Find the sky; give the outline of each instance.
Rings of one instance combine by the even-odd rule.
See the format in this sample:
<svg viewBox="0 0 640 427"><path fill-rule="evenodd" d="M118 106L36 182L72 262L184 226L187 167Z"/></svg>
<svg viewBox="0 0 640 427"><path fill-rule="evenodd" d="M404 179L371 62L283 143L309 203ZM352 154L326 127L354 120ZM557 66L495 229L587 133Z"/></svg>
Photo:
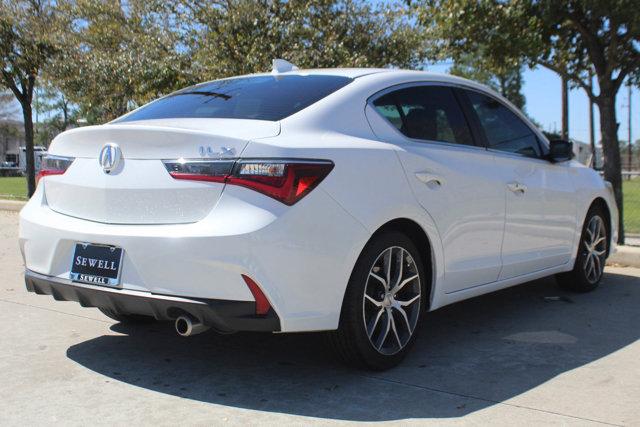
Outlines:
<svg viewBox="0 0 640 427"><path fill-rule="evenodd" d="M541 125L544 131L561 130L561 80L555 73L540 67L533 70L526 69L523 74L524 85L523 92L526 99L525 110L528 115ZM583 89L572 89L569 94L569 137L584 142L589 142L589 101ZM618 93L617 100L617 119L620 124L618 131L619 140L628 141L628 91L627 86L623 86ZM632 141L640 140L640 91L635 87L631 95L632 117ZM600 130L599 123L598 108L594 105L594 115L596 143L600 140L599 134ZM446 73L450 65L445 64L441 65L433 65L426 67L429 71Z"/></svg>

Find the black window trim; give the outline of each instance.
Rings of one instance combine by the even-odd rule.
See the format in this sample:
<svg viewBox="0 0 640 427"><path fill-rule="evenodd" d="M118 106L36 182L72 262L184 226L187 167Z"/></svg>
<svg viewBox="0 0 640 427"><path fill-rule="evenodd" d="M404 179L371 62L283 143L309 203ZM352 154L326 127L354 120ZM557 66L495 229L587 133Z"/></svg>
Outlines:
<svg viewBox="0 0 640 427"><path fill-rule="evenodd" d="M393 85L379 91L370 96L367 100L367 105L399 136L407 142L420 144L424 146L425 143L432 144L443 145L449 147L464 148L469 149L486 151L486 145L478 140L465 112L464 107L456 95L456 85L445 82L433 80L435 81L421 81L409 82ZM411 138L406 135L399 130L384 116L375 107L374 102L380 98L392 92L412 87L419 87L422 86L431 86L446 87L452 89L454 97L460 108L463 113L463 118L467 125L474 145L469 145L436 140L430 140ZM401 116L403 113L399 109Z"/></svg>

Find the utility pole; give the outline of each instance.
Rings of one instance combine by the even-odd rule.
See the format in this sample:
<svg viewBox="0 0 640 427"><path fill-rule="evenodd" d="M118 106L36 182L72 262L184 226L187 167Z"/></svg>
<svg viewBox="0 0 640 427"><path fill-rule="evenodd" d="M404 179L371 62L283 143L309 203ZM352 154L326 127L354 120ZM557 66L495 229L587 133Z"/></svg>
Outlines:
<svg viewBox="0 0 640 427"><path fill-rule="evenodd" d="M568 140L569 136L569 132L568 127L569 127L568 120L568 82L566 78L562 76L562 123L561 138L564 140Z"/></svg>
<svg viewBox="0 0 640 427"><path fill-rule="evenodd" d="M595 143L595 138L594 115L594 103L590 96L589 99L589 105L590 103L589 112L589 123L590 139L590 143L592 154L591 167L595 169L597 166L597 159ZM594 71L590 70L589 86L593 94L593 72Z"/></svg>
<svg viewBox="0 0 640 427"><path fill-rule="evenodd" d="M628 82L628 171L631 172L632 168L632 121L631 117L632 111L632 106L631 102L632 96L632 87L630 79ZM628 178L630 181L631 177L631 173L629 173Z"/></svg>

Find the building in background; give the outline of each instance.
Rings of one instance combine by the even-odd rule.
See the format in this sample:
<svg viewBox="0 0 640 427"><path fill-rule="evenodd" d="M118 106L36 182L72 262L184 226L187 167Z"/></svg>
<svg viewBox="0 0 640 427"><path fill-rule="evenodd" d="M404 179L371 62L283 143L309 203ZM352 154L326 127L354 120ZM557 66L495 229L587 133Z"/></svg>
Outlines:
<svg viewBox="0 0 640 427"><path fill-rule="evenodd" d="M20 145L24 143L24 131L22 122L14 120L0 120L0 163L8 162L17 166L19 162L20 150Z"/></svg>

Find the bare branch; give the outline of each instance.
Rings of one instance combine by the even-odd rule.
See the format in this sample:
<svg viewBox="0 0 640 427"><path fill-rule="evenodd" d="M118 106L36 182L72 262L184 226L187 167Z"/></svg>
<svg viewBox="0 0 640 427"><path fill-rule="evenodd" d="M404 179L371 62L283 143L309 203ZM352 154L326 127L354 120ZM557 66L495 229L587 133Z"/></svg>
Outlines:
<svg viewBox="0 0 640 427"><path fill-rule="evenodd" d="M548 69L578 85L583 89L584 89L587 95L593 102L597 102L599 97L594 94L593 89L589 83L584 81L578 74L569 72L565 69L556 65L551 62L547 61L538 61L539 65L540 65Z"/></svg>

